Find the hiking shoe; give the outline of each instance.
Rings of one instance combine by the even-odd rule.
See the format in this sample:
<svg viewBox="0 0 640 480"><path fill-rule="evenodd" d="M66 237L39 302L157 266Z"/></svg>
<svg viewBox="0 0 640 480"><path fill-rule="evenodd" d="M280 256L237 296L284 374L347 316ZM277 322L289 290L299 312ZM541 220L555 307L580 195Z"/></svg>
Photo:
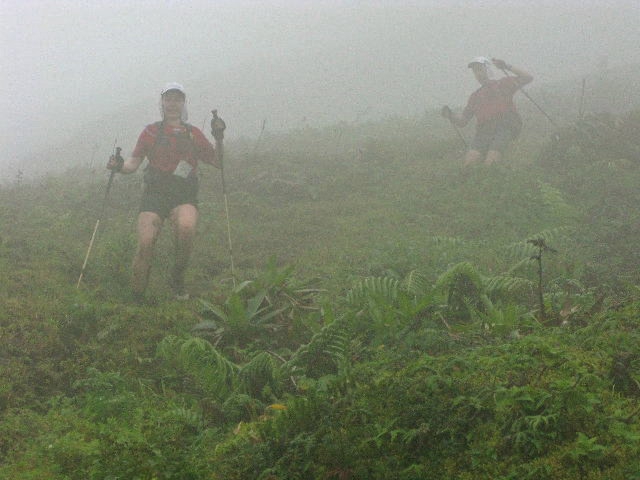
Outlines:
<svg viewBox="0 0 640 480"><path fill-rule="evenodd" d="M137 292L133 291L135 292L131 292L131 295L132 303L136 305L140 306L145 304L145 297L144 293Z"/></svg>
<svg viewBox="0 0 640 480"><path fill-rule="evenodd" d="M132 292L131 295L131 300L132 304L138 306L143 307L157 306L158 302L157 297L147 297L144 293Z"/></svg>
<svg viewBox="0 0 640 480"><path fill-rule="evenodd" d="M189 294L186 290L183 281L179 281L172 278L169 282L169 285L173 293L175 300L182 301L188 300L190 298Z"/></svg>

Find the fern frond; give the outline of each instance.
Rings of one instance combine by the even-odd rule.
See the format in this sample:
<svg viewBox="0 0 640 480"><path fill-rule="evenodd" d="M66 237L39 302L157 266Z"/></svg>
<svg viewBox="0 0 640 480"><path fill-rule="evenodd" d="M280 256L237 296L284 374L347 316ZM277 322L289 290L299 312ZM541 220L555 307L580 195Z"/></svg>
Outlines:
<svg viewBox="0 0 640 480"><path fill-rule="evenodd" d="M475 267L468 262L461 262L452 267L440 276L436 283L435 291L445 293L447 305L450 314L455 317L461 319L471 319L476 310L485 310L490 302L485 293L484 281L482 277Z"/></svg>
<svg viewBox="0 0 640 480"><path fill-rule="evenodd" d="M184 407L180 407L169 411L165 414L165 418L171 420L176 420L185 425L186 426L198 429L202 428L203 422L203 418L201 413Z"/></svg>
<svg viewBox="0 0 640 480"><path fill-rule="evenodd" d="M506 273L506 275L512 276L516 271L523 267L531 267L531 265L535 265L536 260L531 257L534 255L530 255L523 258L510 267Z"/></svg>
<svg viewBox="0 0 640 480"><path fill-rule="evenodd" d="M334 332L334 334L329 337L322 352L326 354L337 364L342 364L346 360L346 356L350 340L350 337L343 332Z"/></svg>
<svg viewBox="0 0 640 480"><path fill-rule="evenodd" d="M239 368L220 353L206 340L198 337L194 337L184 340L170 335L161 341L157 350L157 355L165 360L174 362L204 390L220 398L224 398L235 388Z"/></svg>
<svg viewBox="0 0 640 480"><path fill-rule="evenodd" d="M391 302L397 300L400 282L396 279L389 277L367 277L356 283L352 289L346 295L347 302L352 305L359 305L368 298L373 297L381 298Z"/></svg>
<svg viewBox="0 0 640 480"><path fill-rule="evenodd" d="M429 288L429 284L427 279L425 275L420 272L416 270L412 270L405 278L403 282L403 286L406 291L412 296L417 298L421 297L425 295Z"/></svg>
<svg viewBox="0 0 640 480"><path fill-rule="evenodd" d="M455 284L460 282L461 280L465 280L480 290L484 284L481 276L474 265L468 262L460 262L449 269L441 275L436 282L436 289L448 289Z"/></svg>
<svg viewBox="0 0 640 480"><path fill-rule="evenodd" d="M573 230L573 227L567 226L559 227L545 230L531 235L525 240L513 243L506 247L506 251L509 258L517 259L530 258L537 253L537 247L527 241L530 239L536 239L543 240L546 245L553 245L565 240Z"/></svg>
<svg viewBox="0 0 640 480"><path fill-rule="evenodd" d="M273 389L277 388L277 382L280 377L278 365L274 361L273 357L266 352L262 352L251 359L251 361L242 367L239 372L239 380L245 392L254 397L259 397L262 393L265 386L269 385Z"/></svg>
<svg viewBox="0 0 640 480"><path fill-rule="evenodd" d="M539 187L543 203L552 214L558 217L562 218L575 216L576 213L574 207L568 204L561 191L549 184L543 182L539 182Z"/></svg>
<svg viewBox="0 0 640 480"><path fill-rule="evenodd" d="M184 368L187 372L195 374L196 381L200 381L207 390L212 393L224 392L226 393L232 390L236 380L238 370L237 366L227 359L220 353L206 340L202 338L195 337L189 339L184 342L180 349L180 359Z"/></svg>
<svg viewBox="0 0 640 480"><path fill-rule="evenodd" d="M324 326L321 330L314 334L308 344L301 346L291 357L286 366L293 372L299 367L305 370L307 374L319 376L334 371L338 370L339 366L344 364L349 348L351 336L350 326L343 318L339 318Z"/></svg>
<svg viewBox="0 0 640 480"><path fill-rule="evenodd" d="M497 275L486 280L485 287L488 295L492 296L499 295L511 296L524 291L531 292L535 287L535 283L527 279L508 275Z"/></svg>
<svg viewBox="0 0 640 480"><path fill-rule="evenodd" d="M176 353L178 352L183 340L178 337L174 335L168 335L160 341L156 349L156 356L165 359L171 359L176 357Z"/></svg>

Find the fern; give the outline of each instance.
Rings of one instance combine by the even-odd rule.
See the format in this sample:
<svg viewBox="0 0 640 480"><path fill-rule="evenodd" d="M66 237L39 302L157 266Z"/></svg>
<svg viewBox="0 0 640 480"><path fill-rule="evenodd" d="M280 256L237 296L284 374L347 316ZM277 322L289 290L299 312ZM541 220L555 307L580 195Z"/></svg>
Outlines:
<svg viewBox="0 0 640 480"><path fill-rule="evenodd" d="M568 235L573 231L573 227L567 226L564 226L546 230L530 235L528 239L535 239L544 240L544 243L548 245L555 245L567 239ZM516 242L506 247L507 254L510 258L520 260L524 258L528 260L533 256L537 254L538 248L526 240Z"/></svg>
<svg viewBox="0 0 640 480"><path fill-rule="evenodd" d="M396 279L388 277L368 277L356 283L352 289L347 294L346 298L348 303L354 306L360 305L369 298L376 297L383 299L389 302L395 302L398 297L398 293L400 285L400 281Z"/></svg>
<svg viewBox="0 0 640 480"><path fill-rule="evenodd" d="M439 246L452 247L452 248L459 247L467 246L468 242L458 237L433 236L427 239L429 242Z"/></svg>
<svg viewBox="0 0 640 480"><path fill-rule="evenodd" d="M239 372L239 379L243 390L253 397L260 398L269 395L264 395L279 389L278 382L280 375L278 366L274 361L273 357L266 352L262 352L251 359L251 361L242 367ZM270 392L265 392L265 387L269 387Z"/></svg>
<svg viewBox="0 0 640 480"><path fill-rule="evenodd" d="M348 358L347 353L349 349L351 335L349 324L342 318L331 321L326 325L312 337L308 344L302 346L298 349L287 363L287 368L294 373L298 368L302 368L308 376L318 377L324 374L337 372L341 366L343 366Z"/></svg>
<svg viewBox="0 0 640 480"><path fill-rule="evenodd" d="M220 353L205 339L195 337L184 340L178 339L173 336L168 336L160 343L157 350L157 355L164 360L177 363L180 368L195 381L200 388L220 399L226 398L237 386L239 368Z"/></svg>
<svg viewBox="0 0 640 480"><path fill-rule="evenodd" d="M470 262L460 262L447 270L447 271L440 276L436 282L436 289L440 290L442 289L449 290L457 284L463 281L479 290L483 288L483 281L481 276L475 267Z"/></svg>
<svg viewBox="0 0 640 480"><path fill-rule="evenodd" d="M174 335L169 335L162 339L159 343L156 348L156 356L163 359L168 360L175 358L180 346L184 341L178 337Z"/></svg>
<svg viewBox="0 0 640 480"><path fill-rule="evenodd" d="M521 268L525 267L526 268L530 267L531 265L535 265L536 261L533 257L533 255L531 255L521 259L511 266L506 273L506 275L512 275Z"/></svg>
<svg viewBox="0 0 640 480"><path fill-rule="evenodd" d="M203 427L203 418L201 413L188 408L183 407L179 407L168 411L165 415L165 419L170 420L177 421L181 423L186 426L199 430Z"/></svg>
<svg viewBox="0 0 640 480"><path fill-rule="evenodd" d="M492 297L499 296L512 296L524 291L528 292L532 292L535 287L535 283L527 279L516 277L509 275L499 275L486 279L485 286L487 294Z"/></svg>
<svg viewBox="0 0 640 480"><path fill-rule="evenodd" d="M484 311L487 305L491 303L485 293L485 287L483 278L474 266L468 262L462 262L453 266L439 277L436 283L435 290L446 294L446 300L449 313L454 317L465 320L469 320L473 318L476 311Z"/></svg>
<svg viewBox="0 0 640 480"><path fill-rule="evenodd" d="M402 283L404 290L415 298L419 298L424 296L427 292L429 288L428 280L425 275L420 272L416 270L412 270L405 278Z"/></svg>
<svg viewBox="0 0 640 480"><path fill-rule="evenodd" d="M561 219L572 218L576 216L575 208L567 203L561 191L554 187L544 182L539 182L539 187L543 203L553 216Z"/></svg>

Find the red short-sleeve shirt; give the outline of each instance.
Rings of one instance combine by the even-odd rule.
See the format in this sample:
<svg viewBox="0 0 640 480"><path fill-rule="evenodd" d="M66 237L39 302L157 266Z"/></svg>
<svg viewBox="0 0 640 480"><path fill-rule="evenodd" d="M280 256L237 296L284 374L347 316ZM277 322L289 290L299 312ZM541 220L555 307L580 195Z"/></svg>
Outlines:
<svg viewBox="0 0 640 480"><path fill-rule="evenodd" d="M520 86L516 77L505 77L498 80L491 80L472 93L463 112L463 116L469 119L475 116L478 124L482 124L486 122L494 119L508 112L517 112L513 100L513 96Z"/></svg>
<svg viewBox="0 0 640 480"><path fill-rule="evenodd" d="M164 125L164 131L158 142L159 124L155 123L146 126L140 135L131 157L142 158L148 158L149 164L162 171L172 173L181 161L187 161L195 170L200 162L208 163L217 166L218 161L215 149L198 128L191 126L189 132L185 125L178 126Z"/></svg>

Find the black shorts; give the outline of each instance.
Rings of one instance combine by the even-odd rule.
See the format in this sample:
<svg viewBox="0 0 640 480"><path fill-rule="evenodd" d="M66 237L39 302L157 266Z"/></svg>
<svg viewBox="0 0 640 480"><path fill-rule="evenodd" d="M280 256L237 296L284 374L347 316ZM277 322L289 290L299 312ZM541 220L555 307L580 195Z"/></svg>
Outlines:
<svg viewBox="0 0 640 480"><path fill-rule="evenodd" d="M171 174L159 174L146 172L144 190L141 201L140 212L154 212L164 219L168 217L173 209L179 205L190 204L197 207L198 201L198 180L196 176L185 179Z"/></svg>
<svg viewBox="0 0 640 480"><path fill-rule="evenodd" d="M521 127L521 122L519 116L515 115L505 115L477 126L476 133L474 138L471 144L471 148L485 154L491 150L503 153L507 147L519 134Z"/></svg>

